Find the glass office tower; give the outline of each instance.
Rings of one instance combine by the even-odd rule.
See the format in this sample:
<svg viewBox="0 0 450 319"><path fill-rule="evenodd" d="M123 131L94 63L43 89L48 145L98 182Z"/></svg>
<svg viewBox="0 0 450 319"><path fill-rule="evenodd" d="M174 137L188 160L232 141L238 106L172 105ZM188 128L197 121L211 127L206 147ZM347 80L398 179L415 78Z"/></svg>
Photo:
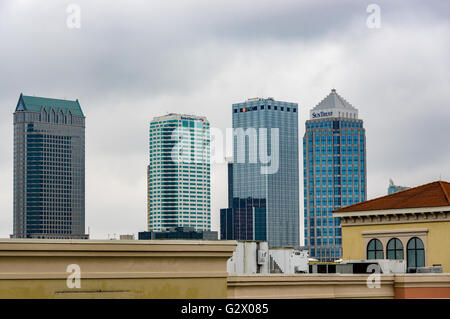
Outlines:
<svg viewBox="0 0 450 319"><path fill-rule="evenodd" d="M402 191L409 189L410 189L410 187L395 185L392 179L389 179L388 194L389 195Z"/></svg>
<svg viewBox="0 0 450 319"><path fill-rule="evenodd" d="M254 98L242 103L233 104L232 111L234 136L233 155L233 163L230 167L232 175L228 177L232 184L232 206L221 210L221 239L250 240L267 240L270 247L288 247L299 246L299 177L298 146L298 105L294 103L283 102L272 99ZM271 160L267 159L263 154L270 154Z"/></svg>
<svg viewBox="0 0 450 319"><path fill-rule="evenodd" d="M310 120L306 121L306 131L303 139L304 211L304 224L305 246L309 248L311 257L324 261L332 261L340 258L342 254L342 237L339 218L332 218L332 211L343 206L351 205L366 200L367 196L365 131L362 120L358 119L358 110L345 100L333 89L329 95L310 111Z"/></svg>
<svg viewBox="0 0 450 319"><path fill-rule="evenodd" d="M205 117L177 114L167 114L169 115L154 118L150 125L149 136L149 156L150 162L148 168L148 231L163 231L173 227L192 227L198 231L209 231L211 227L210 210L210 129L209 123Z"/></svg>
<svg viewBox="0 0 450 319"><path fill-rule="evenodd" d="M14 228L12 237L21 238L85 239L89 237L85 233L85 118L78 101L72 101L21 95L14 113Z"/></svg>

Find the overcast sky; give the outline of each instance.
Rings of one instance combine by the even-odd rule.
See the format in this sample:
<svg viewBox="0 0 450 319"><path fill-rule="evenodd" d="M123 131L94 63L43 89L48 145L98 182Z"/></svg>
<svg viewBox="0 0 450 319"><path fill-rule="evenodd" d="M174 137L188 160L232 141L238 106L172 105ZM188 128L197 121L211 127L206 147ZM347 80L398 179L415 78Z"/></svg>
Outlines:
<svg viewBox="0 0 450 319"><path fill-rule="evenodd" d="M109 234L137 233L146 229L146 167L148 163L148 126L153 117L175 112L207 116L212 127L224 129L231 126L231 104L258 96L299 103L299 138L303 136L310 109L322 100L333 88L359 110L359 115L364 121L367 139L368 199L386 194L389 177L401 185L415 186L438 179L450 181L450 26L448 1L346 1L252 0L80 1L48 1L0 0L0 238L12 234L13 206L13 113L20 94L79 100L86 117L86 230L90 228L92 238L107 238ZM219 209L226 206L226 166L216 163L212 168L212 230L219 230ZM68 28L66 8L73 2L81 9L81 28ZM381 28L367 28L367 6L372 3L380 5ZM303 183L300 183L300 211L303 216Z"/></svg>

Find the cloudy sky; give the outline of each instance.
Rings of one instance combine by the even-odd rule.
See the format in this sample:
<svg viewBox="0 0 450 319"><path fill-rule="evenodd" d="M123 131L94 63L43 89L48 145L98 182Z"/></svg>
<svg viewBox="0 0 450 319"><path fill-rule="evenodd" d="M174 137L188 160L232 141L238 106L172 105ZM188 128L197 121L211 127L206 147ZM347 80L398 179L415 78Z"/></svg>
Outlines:
<svg viewBox="0 0 450 319"><path fill-rule="evenodd" d="M299 103L300 138L310 109L323 99L333 87L358 109L367 132L368 198L386 195L389 177L398 184L415 186L438 179L450 181L450 20L450 1L404 1L231 0L109 1L62 1L0 0L0 238L12 234L13 200L13 112L20 94L79 100L87 118L86 139L86 226L90 228L92 238L107 238L109 234L135 233L146 229L146 166L148 162L148 125L153 117L175 112L208 116L211 126L224 129L231 126L231 104L258 96ZM219 209L226 206L226 166L215 163L212 167L212 213L213 229L218 230ZM67 28L67 8L72 2L80 7L81 28ZM368 4L380 5L380 28L367 28ZM300 184L301 213L303 209L303 188Z"/></svg>

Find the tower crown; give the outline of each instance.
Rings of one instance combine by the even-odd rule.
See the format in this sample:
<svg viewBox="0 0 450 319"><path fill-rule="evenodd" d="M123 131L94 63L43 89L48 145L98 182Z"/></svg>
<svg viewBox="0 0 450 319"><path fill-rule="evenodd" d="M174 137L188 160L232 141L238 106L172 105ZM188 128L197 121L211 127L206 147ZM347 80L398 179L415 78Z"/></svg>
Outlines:
<svg viewBox="0 0 450 319"><path fill-rule="evenodd" d="M329 94L318 104L310 111L310 119L316 119L330 117L340 117L356 119L358 118L358 110L337 93L334 87Z"/></svg>

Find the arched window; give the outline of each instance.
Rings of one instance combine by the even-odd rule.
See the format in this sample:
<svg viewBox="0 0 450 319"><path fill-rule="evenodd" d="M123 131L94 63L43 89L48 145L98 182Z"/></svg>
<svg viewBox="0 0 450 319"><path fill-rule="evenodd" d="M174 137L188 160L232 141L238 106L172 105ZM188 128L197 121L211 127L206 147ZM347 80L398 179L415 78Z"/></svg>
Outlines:
<svg viewBox="0 0 450 319"><path fill-rule="evenodd" d="M48 117L47 112L44 106L41 111L41 122L46 122L48 121Z"/></svg>
<svg viewBox="0 0 450 319"><path fill-rule="evenodd" d="M370 240L367 246L367 259L383 259L383 247L381 241L377 239L374 239Z"/></svg>
<svg viewBox="0 0 450 319"><path fill-rule="evenodd" d="M402 242L397 238L394 238L390 239L387 245L387 259L400 259L400 260L404 259L404 255Z"/></svg>
<svg viewBox="0 0 450 319"><path fill-rule="evenodd" d="M416 237L412 237L408 242L407 247L407 265L408 269L411 268L424 267L425 265L425 259L424 246L422 240Z"/></svg>
<svg viewBox="0 0 450 319"><path fill-rule="evenodd" d="M72 124L72 115L70 109L67 113L67 119L66 123L68 124Z"/></svg>
<svg viewBox="0 0 450 319"><path fill-rule="evenodd" d="M65 118L64 114L62 110L61 109L58 113L58 123L63 124L64 124L65 120Z"/></svg>
<svg viewBox="0 0 450 319"><path fill-rule="evenodd" d="M52 108L50 112L50 118L49 122L54 123L55 123L56 114L53 108Z"/></svg>

